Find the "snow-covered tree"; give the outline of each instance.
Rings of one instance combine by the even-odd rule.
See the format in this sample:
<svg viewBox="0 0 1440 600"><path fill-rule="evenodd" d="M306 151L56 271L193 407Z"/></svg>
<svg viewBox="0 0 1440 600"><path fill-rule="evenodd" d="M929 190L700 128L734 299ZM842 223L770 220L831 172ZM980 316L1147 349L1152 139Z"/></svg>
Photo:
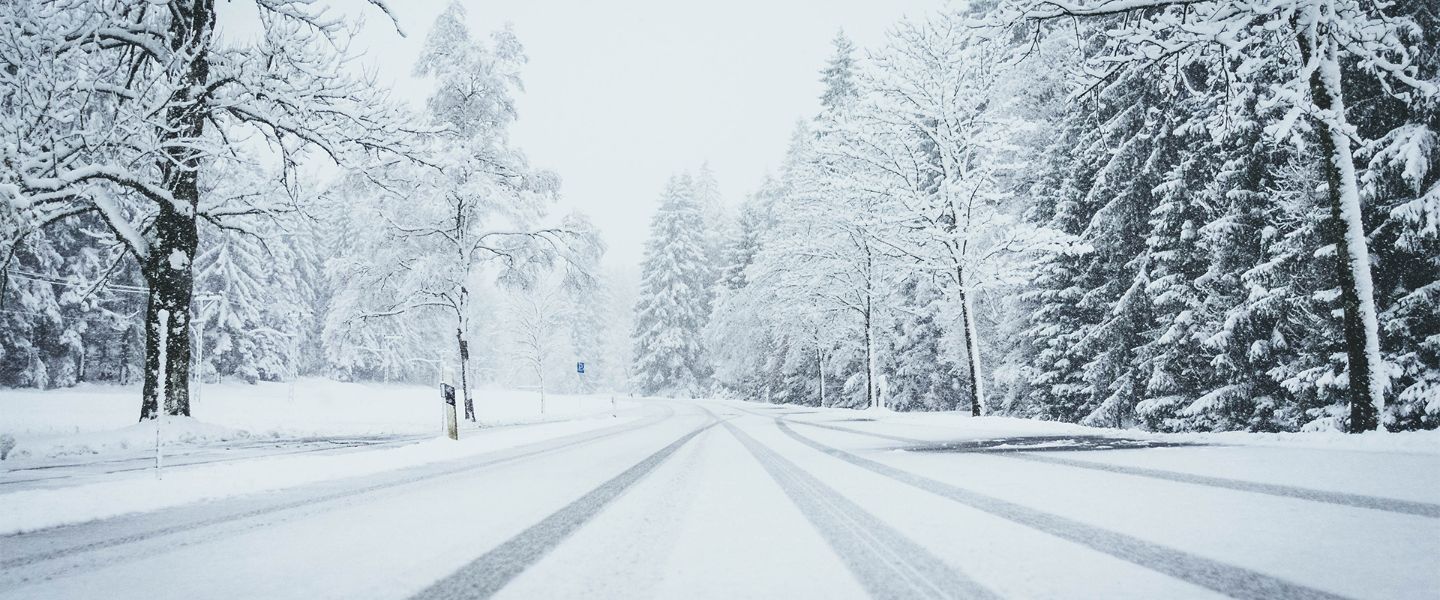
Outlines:
<svg viewBox="0 0 1440 600"><path fill-rule="evenodd" d="M838 31L832 41L833 50L827 65L821 72L821 79L824 89L820 101L825 110L834 111L839 110L857 97L859 93L855 81L856 74L855 45L842 31Z"/></svg>
<svg viewBox="0 0 1440 600"><path fill-rule="evenodd" d="M1140 0L1121 2L1102 0L1004 0L992 17L995 24L1028 29L1017 35L1029 39L1053 28L1069 31L1075 19L1104 19L1108 51L1095 55L1085 76L1099 86L1123 73L1147 70L1150 77L1183 80L1194 66L1201 66L1239 82L1288 70L1288 75L1274 82L1265 101L1285 106L1284 115L1268 126L1272 136L1289 139L1313 134L1328 193L1329 209L1336 224L1329 233L1336 248L1336 275L1345 322L1344 333L1351 395L1349 425L1351 432L1376 429L1384 413L1386 369L1382 360L1378 312L1354 149L1355 122L1346 101L1346 89L1354 86L1356 72L1379 78L1392 93L1433 98L1440 90L1436 82L1422 79L1416 61L1421 28L1412 17L1360 0L1269 0L1241 5L1225 0ZM1347 62L1359 63L1359 69L1348 69Z"/></svg>
<svg viewBox="0 0 1440 600"><path fill-rule="evenodd" d="M1024 168L1023 143L1030 126L1022 117L1014 91L997 84L998 78L1014 74L999 71L992 47L972 37L959 15L946 13L927 21L903 23L896 28L887 47L871 55L872 68L861 78L860 94L829 139L840 180L857 194L876 196L892 226L876 234L887 251L898 255L896 266L942 282L963 330L963 352L971 412L978 416L983 403L982 345L974 298L983 291L1026 280L1030 261L1068 245L1072 239L1054 230L1024 222L1020 217L1025 207L1015 192L1017 173Z"/></svg>
<svg viewBox="0 0 1440 600"><path fill-rule="evenodd" d="M693 191L693 183L688 176L672 177L666 185L650 227L650 235L646 244L640 292L635 308L634 339L635 348L633 384L645 394L669 393L697 395L707 388L709 373L704 358L700 334L709 316L708 292L713 278L706 262L703 217Z"/></svg>
<svg viewBox="0 0 1440 600"><path fill-rule="evenodd" d="M64 3L7 2L0 6L0 105L6 108L0 127L0 193L33 229L88 217L103 226L97 242L116 259L135 260L147 290L145 373L141 418L189 413L190 315L194 285L193 262L201 246L199 222L222 223L232 217L268 210L246 198L202 195L206 176L219 162L256 161L240 139L257 137L280 155L281 165L293 166L300 151L312 147L336 160L348 160L355 152L402 151L406 118L367 81L346 75L345 20L310 4L273 0L255 0L261 36L229 39L216 35L219 14L212 0L139 1L90 0Z"/></svg>
<svg viewBox="0 0 1440 600"><path fill-rule="evenodd" d="M515 356L534 377L538 387L541 412L545 412L546 377L564 349L570 346L565 325L574 321L573 308L558 282L540 281L522 290L517 290L509 294L503 316L505 325Z"/></svg>
<svg viewBox="0 0 1440 600"><path fill-rule="evenodd" d="M560 179L553 173L532 168L523 153L509 143L508 128L516 116L513 97L520 84L519 69L526 59L519 43L508 28L495 32L489 45L473 39L464 23L464 7L454 2L437 18L414 70L417 75L435 79L436 87L426 104L431 122L441 132L432 136L422 163L396 163L382 173L382 183L366 187L364 208L372 221L385 224L363 259L351 264L341 299L352 310L341 322L364 323L421 311L446 315L453 335L466 419L476 420L472 391L473 285L488 271L501 286L528 288L540 274L559 267L566 278L588 280L602 248L586 217L572 214L555 223L548 215L548 207L557 197Z"/></svg>

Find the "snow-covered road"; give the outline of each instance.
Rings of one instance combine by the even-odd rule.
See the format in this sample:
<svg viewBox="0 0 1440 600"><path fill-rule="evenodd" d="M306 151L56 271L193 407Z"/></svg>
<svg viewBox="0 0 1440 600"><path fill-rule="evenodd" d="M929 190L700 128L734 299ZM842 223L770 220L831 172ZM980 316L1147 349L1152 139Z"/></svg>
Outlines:
<svg viewBox="0 0 1440 600"><path fill-rule="evenodd" d="M510 598L919 598L1440 597L1440 457L1435 454L1271 447L1212 446L1039 432L997 421L969 428L871 418L864 413L714 401L648 401L633 416L547 429L513 444L460 458L0 537L0 598L462 598L491 596Z"/></svg>

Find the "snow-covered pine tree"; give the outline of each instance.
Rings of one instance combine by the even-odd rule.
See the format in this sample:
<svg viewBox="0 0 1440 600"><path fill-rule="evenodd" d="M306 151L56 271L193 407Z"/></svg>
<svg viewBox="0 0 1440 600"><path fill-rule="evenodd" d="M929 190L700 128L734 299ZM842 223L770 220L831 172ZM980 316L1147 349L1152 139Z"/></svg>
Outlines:
<svg viewBox="0 0 1440 600"><path fill-rule="evenodd" d="M735 220L720 191L718 181L708 162L701 165L693 180L693 191L696 203L700 208L705 236L705 266L709 271L708 276L712 284L707 291L713 296L708 300L713 301L714 285L722 275L727 242L731 237L735 228Z"/></svg>
<svg viewBox="0 0 1440 600"><path fill-rule="evenodd" d="M911 275L898 286L897 294L902 300L892 327L891 350L887 353L889 390L894 410L948 411L964 408L973 394L962 388L960 373L965 369L951 361L945 349L946 330L941 324L946 314L943 294L937 285L923 276Z"/></svg>
<svg viewBox="0 0 1440 600"><path fill-rule="evenodd" d="M1150 216L1158 204L1155 190L1174 166L1178 153L1174 131L1173 101L1149 82L1138 78L1124 81L1118 91L1128 107L1117 120L1131 130L1099 172L1093 186L1087 193L1098 208L1081 237L1092 250L1086 257L1082 273L1090 285L1081 300L1098 319L1076 349L1086 358L1082 376L1089 388L1088 412L1079 421L1084 424L1121 427L1135 424L1135 406L1143 399L1147 375L1137 352L1155 326L1152 315L1152 263L1146 244Z"/></svg>
<svg viewBox="0 0 1440 600"><path fill-rule="evenodd" d="M1143 224L1150 208L1144 205L1150 188L1135 185L1134 179L1150 154L1145 131L1148 107L1142 95L1149 86L1138 78L1126 77L1100 90L1093 97L1073 104L1063 115L1059 133L1036 166L1043 172L1030 192L1036 203L1028 218L1090 244L1105 229L1141 237L1101 241L1111 244L1109 251L1085 246L1043 260L1032 286L1020 295L1029 324L1023 333L1033 353L1026 356L1027 392L1018 410L1027 415L1074 422L1091 414L1113 391L1100 392L1092 387L1100 372L1087 381L1084 370L1104 348L1090 341L1117 299L1134 286L1135 266L1126 267L1143 241ZM1130 199L1128 210L1111 210L1105 217L1125 220L1114 224L1095 217L1115 198Z"/></svg>
<svg viewBox="0 0 1440 600"><path fill-rule="evenodd" d="M1363 71L1353 74L1356 80L1349 93L1356 98L1353 121L1362 139L1375 140L1359 148L1361 163L1360 185L1375 263L1375 278L1385 359L1390 368L1393 399L1382 418L1391 429L1440 428L1440 320L1434 316L1440 314L1440 96L1416 98L1387 91L1382 78L1368 77ZM1418 26L1413 58L1419 80L1440 84L1440 14L1428 0L1403 0L1392 5L1394 13L1413 20Z"/></svg>
<svg viewBox="0 0 1440 600"><path fill-rule="evenodd" d="M1154 190L1156 205L1151 213L1146 245L1148 285L1144 291L1150 300L1150 310L1155 329L1142 334L1145 338L1135 351L1136 375L1143 379L1143 388L1135 391L1138 401L1133 408L1134 418L1151 430L1168 429L1175 412L1193 403L1214 381L1214 369L1209 365L1212 355L1205 347L1206 327L1216 315L1206 309L1204 293L1199 287L1208 265L1208 251L1199 229L1213 219L1206 202L1215 167L1210 161L1208 134L1200 121L1182 122L1172 133L1168 151L1177 153L1178 163L1171 167Z"/></svg>
<svg viewBox="0 0 1440 600"><path fill-rule="evenodd" d="M640 293L635 308L633 385L644 394L673 394L695 396L707 389L709 367L705 364L701 335L709 310L706 294L709 285L710 271L705 264L705 238L702 213L693 195L693 184L688 176L672 176L665 186L658 209L652 219L643 262Z"/></svg>
<svg viewBox="0 0 1440 600"><path fill-rule="evenodd" d="M712 365L715 382L719 387L741 397L754 398L763 396L764 367L768 354L774 346L770 337L771 315L769 311L749 304L755 299L744 293L751 282L748 273L760 253L762 241L772 226L771 206L780 193L777 181L768 175L760 188L748 197L741 206L738 222L730 238L726 242L726 249L709 321L704 331L706 354Z"/></svg>
<svg viewBox="0 0 1440 600"><path fill-rule="evenodd" d="M1314 154L1326 182L1332 222L1326 232L1337 248L1333 264L1342 307L1350 393L1348 429L1355 432L1376 429L1384 413L1386 384L1370 252L1354 155L1352 110L1347 109L1346 90L1356 84L1355 72L1375 77L1409 97L1431 98L1440 93L1440 85L1421 77L1416 59L1421 28L1412 16L1360 1L1283 0L1243 6L1221 0L1176 3L1170 0L1106 1L1003 0L994 14L995 25L1026 28L1015 36L1029 39L1059 25L1068 35L1075 19L1099 19L1108 24L1103 34L1113 42L1109 52L1096 55L1087 79L1099 85L1126 71L1159 70L1168 78L1184 76L1183 70L1199 65L1225 75L1226 80L1244 83L1254 76L1286 72L1270 90L1272 99L1288 109L1268 130L1277 138L1298 139L1308 134L1316 141Z"/></svg>
<svg viewBox="0 0 1440 600"><path fill-rule="evenodd" d="M836 111L855 100L859 94L855 77L856 66L855 53L855 45L840 29L832 40L832 53L825 68L821 71L821 81L824 87L820 100L825 111Z"/></svg>

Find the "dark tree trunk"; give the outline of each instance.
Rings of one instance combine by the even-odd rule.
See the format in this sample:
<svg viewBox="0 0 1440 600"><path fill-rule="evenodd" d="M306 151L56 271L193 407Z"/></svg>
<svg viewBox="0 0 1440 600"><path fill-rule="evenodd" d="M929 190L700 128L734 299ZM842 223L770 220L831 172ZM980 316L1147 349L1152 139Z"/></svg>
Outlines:
<svg viewBox="0 0 1440 600"><path fill-rule="evenodd" d="M120 353L117 362L117 372L118 382L122 385L128 385L130 382L131 368L131 349L133 342L133 332L137 331L135 326L132 322L127 328L121 338Z"/></svg>
<svg viewBox="0 0 1440 600"><path fill-rule="evenodd" d="M977 332L967 293L964 288L962 276L958 294L961 308L961 315L966 341L967 368L969 389L971 414L975 417L981 416L981 403L982 399Z"/></svg>
<svg viewBox="0 0 1440 600"><path fill-rule="evenodd" d="M141 419L156 418L163 390L165 414L190 416L188 381L190 361L190 348L188 330L189 306L194 278L187 262L182 269L173 269L168 258L172 250L156 245L155 252L145 266L150 291L146 319L146 345L142 412ZM194 250L194 220L189 220L191 231L190 252ZM180 252L179 247L172 247L173 251Z"/></svg>
<svg viewBox="0 0 1440 600"><path fill-rule="evenodd" d="M469 386L468 377L469 359L468 342L465 338L463 329L457 328L457 337L460 365L460 376L464 407L464 418L472 422L476 421L472 392Z"/></svg>
<svg viewBox="0 0 1440 600"><path fill-rule="evenodd" d="M146 320L146 348L141 420L158 416L162 394L165 414L189 416L190 310L194 282L192 264L198 244L196 216L199 199L198 177L202 158L191 142L204 134L206 111L202 94L208 81L208 50L215 24L214 0L194 0L172 5L172 19L168 33L171 48L180 62L174 69L174 90L165 114L168 127L160 133L165 155L159 160L164 186L175 202L157 201L160 211L153 225L154 237L141 268L149 290Z"/></svg>
<svg viewBox="0 0 1440 600"><path fill-rule="evenodd" d="M1336 271L1343 311L1344 338L1347 355L1350 398L1350 432L1361 432L1377 429L1384 399L1379 380L1379 335L1368 247L1360 209L1358 188L1349 138L1335 123L1320 122L1316 128L1323 156L1322 164L1327 182L1331 216L1327 234L1336 247ZM1332 42L1328 49L1314 47L1312 39L1303 31L1297 36L1302 61L1309 62L1314 56L1320 63L1310 77L1312 101L1319 110L1333 112L1337 121L1346 119L1339 62ZM1315 52L1324 52L1323 56L1315 57Z"/></svg>

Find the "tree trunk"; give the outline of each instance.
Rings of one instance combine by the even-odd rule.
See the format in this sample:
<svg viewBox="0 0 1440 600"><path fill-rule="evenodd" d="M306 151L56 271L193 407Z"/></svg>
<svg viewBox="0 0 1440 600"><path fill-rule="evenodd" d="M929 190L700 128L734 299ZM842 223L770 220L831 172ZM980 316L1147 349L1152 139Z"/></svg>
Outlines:
<svg viewBox="0 0 1440 600"><path fill-rule="evenodd" d="M817 344L817 376L819 388L820 407L826 407L825 379L824 364L824 357L823 352Z"/></svg>
<svg viewBox="0 0 1440 600"><path fill-rule="evenodd" d="M476 421L473 399L468 380L469 362L468 342L465 338L463 328L457 328L457 338L460 367L460 378L464 407L464 417L471 422Z"/></svg>
<svg viewBox="0 0 1440 600"><path fill-rule="evenodd" d="M123 336L118 361L118 380L121 385L128 385L130 381L131 370L130 366L131 356L131 349L133 341L133 333L135 330L135 324L133 323L127 327Z"/></svg>
<svg viewBox="0 0 1440 600"><path fill-rule="evenodd" d="M146 324L146 352L141 419L155 418L162 409L159 398L163 397L165 414L190 416L189 396L190 350L189 321L194 282L192 264L198 244L196 218L199 196L198 179L202 156L190 141L202 137L206 121L203 94L209 80L208 50L215 24L214 0L195 0L173 6L168 38L173 51L185 61L175 66L175 85L165 113L168 127L160 132L165 155L158 160L164 186L175 202L157 201L160 210L153 224L154 238L141 269L149 289Z"/></svg>
<svg viewBox="0 0 1440 600"><path fill-rule="evenodd" d="M965 334L970 389L971 411L972 416L981 416L984 398L982 384L982 376L979 353L978 332L975 323L969 295L964 289L962 276L959 291L959 297L962 321Z"/></svg>
<svg viewBox="0 0 1440 600"><path fill-rule="evenodd" d="M1350 406L1350 432L1362 432L1379 428L1384 408L1383 388L1378 370L1382 367L1379 345L1378 319L1374 296L1370 260L1350 142L1344 128L1346 118L1340 66L1334 41L1317 48L1317 41L1302 28L1298 38L1302 60L1307 63L1318 54L1318 67L1310 76L1312 101L1318 109L1330 113L1330 119L1318 123L1317 131L1324 156L1323 164L1328 186L1331 215L1330 238L1336 246L1336 265L1344 317L1344 333L1349 370Z"/></svg>
<svg viewBox="0 0 1440 600"><path fill-rule="evenodd" d="M163 408L158 405L164 396L164 414L190 416L189 396L190 348L189 321L193 276L189 257L193 256L196 246L196 224L194 219L170 210L162 210L156 221L156 242L143 268L149 290L146 318L146 345L141 420L155 418ZM162 369L162 352L165 360Z"/></svg>
<svg viewBox="0 0 1440 600"><path fill-rule="evenodd" d="M873 327L873 318L869 300L867 299L864 317L864 329L867 376L867 400L871 409L877 409L881 408L878 390L875 338Z"/></svg>

